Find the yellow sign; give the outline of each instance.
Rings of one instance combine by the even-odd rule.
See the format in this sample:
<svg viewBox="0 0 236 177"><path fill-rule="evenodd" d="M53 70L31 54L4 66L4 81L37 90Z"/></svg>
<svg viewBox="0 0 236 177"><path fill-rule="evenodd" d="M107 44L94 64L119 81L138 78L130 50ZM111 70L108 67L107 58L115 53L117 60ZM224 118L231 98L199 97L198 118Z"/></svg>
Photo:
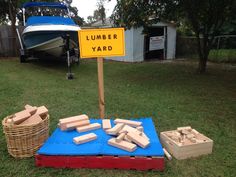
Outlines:
<svg viewBox="0 0 236 177"><path fill-rule="evenodd" d="M80 52L80 57L83 58L101 57L110 56L124 56L125 54L124 32L124 28L106 28L104 29L89 29L79 30L78 33Z"/></svg>

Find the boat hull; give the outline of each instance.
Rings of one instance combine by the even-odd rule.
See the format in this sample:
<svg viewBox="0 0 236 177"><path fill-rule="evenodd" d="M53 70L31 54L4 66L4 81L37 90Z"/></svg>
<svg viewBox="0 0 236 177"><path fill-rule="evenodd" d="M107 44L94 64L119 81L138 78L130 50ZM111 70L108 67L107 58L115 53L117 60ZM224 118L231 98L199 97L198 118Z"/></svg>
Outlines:
<svg viewBox="0 0 236 177"><path fill-rule="evenodd" d="M58 28L58 25L46 25L42 26L43 25L37 27L35 26L30 26L28 27L24 30L22 35L24 48L29 51L31 52L35 52L35 54L44 52L44 53L57 57L59 57L65 54L66 50L65 49L65 44L66 42L65 38L69 33L70 38L70 42L69 44L70 50L74 49L78 50L78 33L79 27L75 28L74 25L70 30L66 29L69 28L64 26L66 25L59 25L65 27L63 28Z"/></svg>

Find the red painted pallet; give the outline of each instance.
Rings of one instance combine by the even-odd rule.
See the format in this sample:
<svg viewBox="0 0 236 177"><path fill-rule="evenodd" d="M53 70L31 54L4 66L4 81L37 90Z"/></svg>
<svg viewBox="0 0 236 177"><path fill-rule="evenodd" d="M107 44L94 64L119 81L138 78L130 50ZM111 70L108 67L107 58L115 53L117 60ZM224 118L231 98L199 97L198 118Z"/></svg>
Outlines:
<svg viewBox="0 0 236 177"><path fill-rule="evenodd" d="M41 167L65 168L92 168L113 169L125 169L146 170L158 170L163 171L164 169L164 157L155 157L133 156L135 157L129 156L58 156L42 155L38 155L38 154L35 156L36 166Z"/></svg>

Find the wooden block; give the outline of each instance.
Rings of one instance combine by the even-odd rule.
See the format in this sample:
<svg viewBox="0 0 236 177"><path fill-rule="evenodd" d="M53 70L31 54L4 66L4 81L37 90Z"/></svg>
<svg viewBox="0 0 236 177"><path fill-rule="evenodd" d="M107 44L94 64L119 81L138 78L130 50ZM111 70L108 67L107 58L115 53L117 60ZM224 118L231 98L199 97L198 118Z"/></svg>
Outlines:
<svg viewBox="0 0 236 177"><path fill-rule="evenodd" d="M195 139L196 141L196 143L204 143L204 140L199 139Z"/></svg>
<svg viewBox="0 0 236 177"><path fill-rule="evenodd" d="M165 132L165 135L169 137L171 137L173 134L173 132Z"/></svg>
<svg viewBox="0 0 236 177"><path fill-rule="evenodd" d="M182 140L182 136L177 136L173 135L168 137L172 138L171 139L177 142L180 142Z"/></svg>
<svg viewBox="0 0 236 177"><path fill-rule="evenodd" d="M177 131L181 132L179 131L186 130L192 130L191 126L187 126L185 127L179 127L178 126Z"/></svg>
<svg viewBox="0 0 236 177"><path fill-rule="evenodd" d="M89 119L87 115L83 114L84 115L80 115L66 118L60 119L59 118L59 122L61 129L65 130L66 128L66 126L67 124L81 121L87 120Z"/></svg>
<svg viewBox="0 0 236 177"><path fill-rule="evenodd" d="M101 128L101 125L98 123L92 123L94 124L84 125L86 126L77 127L76 129L79 133L88 131L97 129Z"/></svg>
<svg viewBox="0 0 236 177"><path fill-rule="evenodd" d="M185 130L181 130L181 133L185 135L191 134L190 133L190 131L183 129Z"/></svg>
<svg viewBox="0 0 236 177"><path fill-rule="evenodd" d="M135 128L141 132L143 132L144 131L143 126L139 126Z"/></svg>
<svg viewBox="0 0 236 177"><path fill-rule="evenodd" d="M76 116L70 117L59 119L59 122L62 123L70 123L78 121L87 120L90 118L86 115L84 114L80 115L78 115Z"/></svg>
<svg viewBox="0 0 236 177"><path fill-rule="evenodd" d="M187 139L185 139L181 145L181 146L188 145L192 145L193 143L191 140Z"/></svg>
<svg viewBox="0 0 236 177"><path fill-rule="evenodd" d="M28 104L27 104L23 107L26 109L30 109L34 106L32 106Z"/></svg>
<svg viewBox="0 0 236 177"><path fill-rule="evenodd" d="M14 114L15 116L11 119L14 119L16 117L26 117L30 115L29 111L25 110L23 110Z"/></svg>
<svg viewBox="0 0 236 177"><path fill-rule="evenodd" d="M113 146L127 151L132 152L135 150L136 150L137 146L135 144L125 141L121 140L120 142L116 142L116 139L114 138L110 138L112 139L108 140L108 144Z"/></svg>
<svg viewBox="0 0 236 177"><path fill-rule="evenodd" d="M127 135L125 135L124 140L131 143L132 142L131 139L128 138Z"/></svg>
<svg viewBox="0 0 236 177"><path fill-rule="evenodd" d="M180 133L176 131L172 131L168 132L165 132L166 135L172 139L177 142L181 142L180 141L182 138Z"/></svg>
<svg viewBox="0 0 236 177"><path fill-rule="evenodd" d="M196 143L196 141L197 143L196 138L192 138L189 140L193 143Z"/></svg>
<svg viewBox="0 0 236 177"><path fill-rule="evenodd" d="M174 136L180 137L181 135L181 133L177 131L171 132L175 135Z"/></svg>
<svg viewBox="0 0 236 177"><path fill-rule="evenodd" d="M172 139L176 141L176 142L183 143L183 141L182 137L179 137L177 141L176 140L172 138Z"/></svg>
<svg viewBox="0 0 236 177"><path fill-rule="evenodd" d="M37 114L41 116L47 115L48 113L48 109L44 106L40 106L39 108L38 106L36 113L34 114Z"/></svg>
<svg viewBox="0 0 236 177"><path fill-rule="evenodd" d="M88 120L82 120L84 121L80 121L66 124L65 129L63 128L65 127L61 127L61 130L70 130L77 129L75 128L82 126L87 125L91 122Z"/></svg>
<svg viewBox="0 0 236 177"><path fill-rule="evenodd" d="M124 138L126 134L127 133L123 133L119 134L120 135L116 138L116 142L121 142Z"/></svg>
<svg viewBox="0 0 236 177"><path fill-rule="evenodd" d="M193 134L198 135L200 133L194 129L193 130L192 128L191 133L195 133Z"/></svg>
<svg viewBox="0 0 236 177"><path fill-rule="evenodd" d="M92 141L93 140L97 139L97 135L93 133L89 133L89 134L84 135L73 138L73 142L76 144L81 144Z"/></svg>
<svg viewBox="0 0 236 177"><path fill-rule="evenodd" d="M196 139L198 140L207 141L207 137L200 133L196 135Z"/></svg>
<svg viewBox="0 0 236 177"><path fill-rule="evenodd" d="M35 105L34 107L30 105L28 105L28 104L23 107L32 115L36 113L37 109L37 108Z"/></svg>
<svg viewBox="0 0 236 177"><path fill-rule="evenodd" d="M31 116L31 114L26 110L22 110L24 111L21 111L17 113L15 113L15 117L12 118L13 123L16 124L20 124L21 123Z"/></svg>
<svg viewBox="0 0 236 177"><path fill-rule="evenodd" d="M191 133L189 134L188 135L187 133L186 138L190 139L195 137L195 135Z"/></svg>
<svg viewBox="0 0 236 177"><path fill-rule="evenodd" d="M23 122L20 124L18 125L32 125L40 123L42 120L42 118L38 115L36 114L27 119Z"/></svg>
<svg viewBox="0 0 236 177"><path fill-rule="evenodd" d="M184 137L183 137L179 139L180 144L181 143L184 143Z"/></svg>
<svg viewBox="0 0 236 177"><path fill-rule="evenodd" d="M111 128L111 124L110 119L103 119L102 122L102 126L104 130L110 129Z"/></svg>
<svg viewBox="0 0 236 177"><path fill-rule="evenodd" d="M172 157L169 153L164 147L163 149L165 156L169 159L167 160L172 160Z"/></svg>
<svg viewBox="0 0 236 177"><path fill-rule="evenodd" d="M13 124L13 122L12 118L8 118L6 121L6 123L11 124Z"/></svg>
<svg viewBox="0 0 236 177"><path fill-rule="evenodd" d="M136 143L138 145L143 148L146 148L150 143L148 140L141 136L137 134L132 132L128 132L127 134L128 138L132 140L132 142Z"/></svg>
<svg viewBox="0 0 236 177"><path fill-rule="evenodd" d="M147 135L143 132L142 132L141 136L149 141L150 141L150 140Z"/></svg>
<svg viewBox="0 0 236 177"><path fill-rule="evenodd" d="M107 134L114 135L118 134L119 131L123 128L124 124L123 123L119 123L117 124L113 127L111 129L107 129L106 132Z"/></svg>
<svg viewBox="0 0 236 177"><path fill-rule="evenodd" d="M124 123L125 124L133 127L137 127L142 125L142 122L129 120L123 119L115 119L114 122L116 124L120 123Z"/></svg>
<svg viewBox="0 0 236 177"><path fill-rule="evenodd" d="M125 133L132 132L136 133L140 135L143 133L141 132L135 128L132 127L128 125L124 125L124 127L118 132L121 133Z"/></svg>

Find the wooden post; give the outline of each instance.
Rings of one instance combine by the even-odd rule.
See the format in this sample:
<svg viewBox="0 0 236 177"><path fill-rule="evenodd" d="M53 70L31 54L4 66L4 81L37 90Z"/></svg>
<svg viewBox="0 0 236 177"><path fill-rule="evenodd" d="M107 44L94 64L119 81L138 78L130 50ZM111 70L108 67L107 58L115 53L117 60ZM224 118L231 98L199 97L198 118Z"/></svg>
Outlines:
<svg viewBox="0 0 236 177"><path fill-rule="evenodd" d="M103 69L103 58L98 57L97 59L98 75L98 86L99 102L99 114L101 119L105 118L105 107L104 92L104 84Z"/></svg>

